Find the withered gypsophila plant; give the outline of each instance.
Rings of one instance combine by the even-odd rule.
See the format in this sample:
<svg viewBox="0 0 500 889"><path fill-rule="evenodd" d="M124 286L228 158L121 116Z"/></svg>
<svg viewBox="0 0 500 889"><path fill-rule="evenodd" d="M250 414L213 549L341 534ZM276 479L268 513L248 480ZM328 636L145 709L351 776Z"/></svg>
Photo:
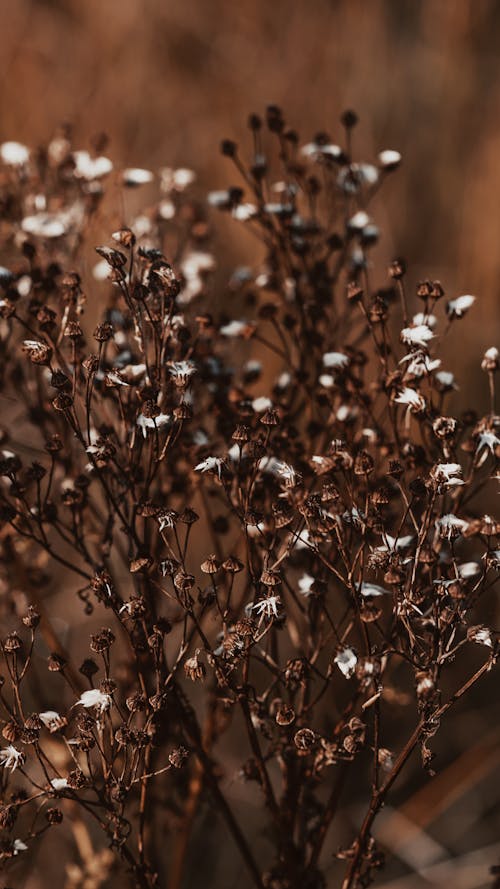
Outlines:
<svg viewBox="0 0 500 889"><path fill-rule="evenodd" d="M498 351L487 342L482 365L492 404L486 417L465 411L459 421L446 411L455 382L436 354L444 334L451 335L475 302L470 294L449 298L436 280L417 284L418 314L412 317L403 261L391 263L386 288L375 290L370 283L371 252L379 233L367 210L371 199L401 159L396 151L382 151L375 164L352 161L353 112L343 115L343 148L322 134L303 147L276 107L268 108L265 121L251 115L252 159L248 165L233 141L221 143L243 184L209 194L208 204L226 212L256 235L264 257L257 271L237 268L216 308L207 210L189 196L194 174L185 168L160 170L161 198L96 248L100 258L85 301L81 276L86 234L101 206L106 178L126 190L154 181L149 170L114 171L101 143L92 153L74 150L67 129L36 153L13 142L0 145L2 226L1 368L4 405L0 498L4 622L1 704L2 863L15 869L60 822L86 824L97 847L92 886L109 885L115 869L137 887L181 887L197 811L206 797L242 857L246 884L269 889L320 889L326 885L322 852L327 834L344 865L343 889L368 886L384 859L371 830L392 786L414 752L420 750L424 769L430 770L432 739L449 709L493 666L498 649L497 634L477 617L491 593L500 562L497 520L484 514L477 494L498 477L499 417L494 414ZM236 816L218 743L222 737L268 821L267 860L256 854L244 813ZM79 667L58 639L53 587L64 589L65 608L80 629L83 610L103 627L90 635L88 656ZM334 839L340 800L363 773L366 815L347 845ZM455 680L454 663L472 646L482 656L465 682ZM402 743L388 731L402 707L414 713L411 732ZM44 456L29 464L27 442ZM67 885L85 887L83 870ZM162 851L167 832L173 837L167 858ZM232 304L244 318L222 314Z"/></svg>

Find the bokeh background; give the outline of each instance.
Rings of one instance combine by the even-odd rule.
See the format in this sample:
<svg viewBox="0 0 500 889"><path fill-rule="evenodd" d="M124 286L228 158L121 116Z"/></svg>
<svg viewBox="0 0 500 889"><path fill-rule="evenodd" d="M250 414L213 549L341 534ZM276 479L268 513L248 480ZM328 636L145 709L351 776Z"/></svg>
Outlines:
<svg viewBox="0 0 500 889"><path fill-rule="evenodd" d="M202 189L222 187L233 177L217 148L222 136L245 141L247 116L273 102L282 106L291 125L297 127L306 142L320 128L339 140L339 113L354 107L361 118L355 141L364 160L371 160L381 148L398 148L405 163L386 186L375 215L384 233L379 253L382 265L396 254L407 257L413 282L423 277L440 278L448 294L473 293L479 298L466 324L467 334L448 354L448 368L461 376L463 401L481 400L479 363L483 350L498 340L500 261L500 7L498 0L155 0L0 0L0 140L15 139L30 145L46 142L64 120L74 125L76 147L86 147L94 135L104 130L110 138L109 152L119 165L194 167ZM417 770L395 794L395 808L386 812L379 831L392 857L387 873L377 884L385 889L428 889L432 887L475 889L493 885L487 867L500 860L499 824L500 774L497 679L488 676L483 691L450 716L449 728L439 746L439 774L431 783ZM231 849L224 849L224 868L210 845L210 811L200 823L187 887L210 886L227 889L243 879ZM227 265L249 259L250 245L236 226L227 234ZM26 877L31 889L49 885L51 862L42 858ZM337 871L331 870L329 889L339 886ZM62 856L77 855L69 846ZM351 817L360 817L355 805Z"/></svg>

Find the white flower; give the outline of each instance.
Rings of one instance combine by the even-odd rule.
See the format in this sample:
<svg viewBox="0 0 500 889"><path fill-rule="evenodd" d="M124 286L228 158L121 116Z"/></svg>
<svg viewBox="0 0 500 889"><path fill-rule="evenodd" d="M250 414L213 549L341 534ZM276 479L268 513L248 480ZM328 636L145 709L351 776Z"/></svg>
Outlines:
<svg viewBox="0 0 500 889"><path fill-rule="evenodd" d="M260 374L262 370L263 365L260 361L253 359L255 360L250 360L246 362L243 366L243 370L245 374L253 375L254 374Z"/></svg>
<svg viewBox="0 0 500 889"><path fill-rule="evenodd" d="M234 320L222 326L219 331L222 335L227 337L248 336L249 332L253 332L253 326L248 323L249 322L238 320Z"/></svg>
<svg viewBox="0 0 500 889"><path fill-rule="evenodd" d="M102 692L98 689L91 689L82 693L77 703L86 708L90 708L95 707L102 713L110 708L112 701L111 697L109 694Z"/></svg>
<svg viewBox="0 0 500 889"><path fill-rule="evenodd" d="M175 521L177 517L177 513L172 510L164 510L158 515L159 531L161 532L167 528L172 529L175 525Z"/></svg>
<svg viewBox="0 0 500 889"><path fill-rule="evenodd" d="M478 453L485 448L489 450L491 453L495 453L496 447L500 445L500 440L492 431L486 431L479 434L478 437L477 451Z"/></svg>
<svg viewBox="0 0 500 889"><path fill-rule="evenodd" d="M262 413L267 410L272 409L273 404L270 398L263 396L255 398L252 402L252 406L253 410L257 413Z"/></svg>
<svg viewBox="0 0 500 889"><path fill-rule="evenodd" d="M60 716L57 711L49 710L38 714L41 721L52 734L66 725L66 721L65 717Z"/></svg>
<svg viewBox="0 0 500 889"><path fill-rule="evenodd" d="M419 346L425 348L427 344L434 336L433 332L427 324L420 324L413 327L409 327L402 329L400 337L402 342L411 346Z"/></svg>
<svg viewBox="0 0 500 889"><path fill-rule="evenodd" d="M339 173L337 179L337 184L346 194L356 194L359 190L365 186L373 186L379 181L379 170L373 164L363 163L352 163L347 167L342 168Z"/></svg>
<svg viewBox="0 0 500 889"><path fill-rule="evenodd" d="M458 388L455 382L455 379L453 373L445 371L440 371L435 374L435 378L440 385L445 389Z"/></svg>
<svg viewBox="0 0 500 889"><path fill-rule="evenodd" d="M418 412L426 410L426 403L424 398L414 390L406 386L395 399L395 402L407 406L410 411Z"/></svg>
<svg viewBox="0 0 500 889"><path fill-rule="evenodd" d="M481 626L476 626L474 627L470 627L467 633L468 640L484 645L488 647L492 647L493 643L491 632L487 627Z"/></svg>
<svg viewBox="0 0 500 889"><path fill-rule="evenodd" d="M216 473L220 479L221 477L222 469L224 465L224 460L221 458L210 456L201 462L195 467L195 471L205 472L210 471Z"/></svg>
<svg viewBox="0 0 500 889"><path fill-rule="evenodd" d="M292 487L297 483L297 474L295 470L291 465L284 462L278 462L277 468L277 472L284 480L287 486Z"/></svg>
<svg viewBox="0 0 500 889"><path fill-rule="evenodd" d="M184 383L196 372L196 366L192 361L186 360L176 362L172 362L168 365L170 374L175 378L178 379Z"/></svg>
<svg viewBox="0 0 500 889"><path fill-rule="evenodd" d="M497 361L499 357L499 352L497 348L495 347L490 347L485 351L484 356L484 358L491 361Z"/></svg>
<svg viewBox="0 0 500 889"><path fill-rule="evenodd" d="M467 521L459 518L452 514L447 514L436 520L435 524L441 536L449 540L460 535L468 528L469 524Z"/></svg>
<svg viewBox="0 0 500 889"><path fill-rule="evenodd" d="M153 181L154 177L153 173L149 170L140 168L128 168L123 171L122 176L125 185L130 186L137 186L149 183Z"/></svg>
<svg viewBox="0 0 500 889"><path fill-rule="evenodd" d="M28 850L28 846L24 842L17 837L13 842L13 855L17 855L21 852Z"/></svg>
<svg viewBox="0 0 500 889"><path fill-rule="evenodd" d="M393 537L386 533L383 535L384 539L384 545L377 547L377 551L382 552L394 552L405 549L413 542L413 536L409 535L400 537Z"/></svg>
<svg viewBox="0 0 500 889"><path fill-rule="evenodd" d="M463 295L452 300L448 301L446 308L447 313L450 318L459 318L464 316L465 314L471 307L475 301L475 296L469 295Z"/></svg>
<svg viewBox="0 0 500 889"><path fill-rule="evenodd" d="M362 582L361 586L359 591L362 596L369 597L378 597L378 596L390 594L388 590L376 584L369 582Z"/></svg>
<svg viewBox="0 0 500 889"><path fill-rule="evenodd" d="M172 201L168 199L164 199L159 203L158 207L158 211L159 215L162 219L169 220L174 219L176 211L175 205Z"/></svg>
<svg viewBox="0 0 500 889"><path fill-rule="evenodd" d="M418 351L405 356L401 359L400 363L404 363L409 362L405 372L414 376L419 377L432 372L441 366L441 359L431 359L429 355L423 352Z"/></svg>
<svg viewBox="0 0 500 889"><path fill-rule="evenodd" d="M278 617L278 607L282 604L279 596L275 595L258 601L251 607L260 615L258 616L264 615L268 617Z"/></svg>
<svg viewBox="0 0 500 889"><path fill-rule="evenodd" d="M475 577L481 573L481 566L477 562L471 561L469 562L461 563L458 567L458 573L460 577L465 580L471 579Z"/></svg>
<svg viewBox="0 0 500 889"><path fill-rule="evenodd" d="M23 764L25 760L25 754L21 751L17 750L13 745L8 745L7 747L0 750L0 766L11 769L12 772L19 766Z"/></svg>
<svg viewBox="0 0 500 889"><path fill-rule="evenodd" d="M244 203L238 205L234 208L232 212L232 216L238 221L246 221L252 218L256 215L258 211L256 206L250 203Z"/></svg>
<svg viewBox="0 0 500 889"><path fill-rule="evenodd" d="M356 405L351 406L346 404L342 404L338 409L336 413L336 417L339 422L346 422L355 418L358 413L358 409Z"/></svg>
<svg viewBox="0 0 500 889"><path fill-rule="evenodd" d="M369 215L364 211L360 210L351 217L348 221L347 225L350 230L357 232L361 232L371 221Z"/></svg>
<svg viewBox="0 0 500 889"><path fill-rule="evenodd" d="M92 158L88 151L83 150L73 152L73 160L75 164L74 172L76 177L84 179L88 181L94 181L107 175L112 171L113 167L112 161L108 158L103 156Z"/></svg>
<svg viewBox="0 0 500 889"><path fill-rule="evenodd" d="M57 238L62 236L67 232L67 221L66 215L54 213L42 212L35 215L25 217L20 224L24 232L36 236L46 238Z"/></svg>
<svg viewBox="0 0 500 889"><path fill-rule="evenodd" d="M324 367L329 368L342 369L346 367L349 363L349 357L344 354L340 352L330 352L324 354L322 359Z"/></svg>
<svg viewBox="0 0 500 889"><path fill-rule="evenodd" d="M116 369L117 370L112 370L105 374L105 382L109 385L125 386L126 387L130 385L123 377L120 371Z"/></svg>
<svg viewBox="0 0 500 889"><path fill-rule="evenodd" d="M0 156L3 163L12 166L22 166L28 162L29 158L29 149L24 145L15 141L6 141L0 147Z"/></svg>
<svg viewBox="0 0 500 889"><path fill-rule="evenodd" d="M332 388L335 384L335 377L330 374L321 374L318 379L319 384L325 388Z"/></svg>
<svg viewBox="0 0 500 889"><path fill-rule="evenodd" d="M67 778L53 778L50 782L52 788L56 791L60 791L68 787L68 782Z"/></svg>
<svg viewBox="0 0 500 889"><path fill-rule="evenodd" d="M177 191L181 192L196 180L196 175L192 170L185 168L174 169L167 167L160 169L161 183L161 189L165 192Z"/></svg>
<svg viewBox="0 0 500 889"><path fill-rule="evenodd" d="M430 314L423 312L419 312L413 316L412 321L412 327L423 325L427 326L433 330L437 324L437 318L434 314Z"/></svg>
<svg viewBox="0 0 500 889"><path fill-rule="evenodd" d="M303 596L308 597L312 594L313 590L312 588L315 582L315 578L305 572L298 581L298 585L299 591Z"/></svg>
<svg viewBox="0 0 500 889"><path fill-rule="evenodd" d="M464 485L464 482L461 477L462 473L462 468L460 464L456 463L441 463L434 466L431 472L431 477L436 481L438 485L442 486L446 489L452 487Z"/></svg>
<svg viewBox="0 0 500 889"><path fill-rule="evenodd" d="M378 156L378 159L382 167L389 171L397 168L401 162L402 158L400 153L395 150L387 149L380 152Z"/></svg>
<svg viewBox="0 0 500 889"><path fill-rule="evenodd" d="M301 153L307 157L316 159L322 155L329 156L335 159L342 155L342 150L340 146L333 144L319 144L315 142L310 142L300 148Z"/></svg>
<svg viewBox="0 0 500 889"><path fill-rule="evenodd" d="M347 679L351 677L355 670L357 662L357 656L353 649L348 647L339 650L334 659L335 664L336 664Z"/></svg>
<svg viewBox="0 0 500 889"><path fill-rule="evenodd" d="M159 429L171 421L171 416L160 413L156 418L147 418L141 413L138 417L136 423L141 428L144 439L147 435L148 429Z"/></svg>

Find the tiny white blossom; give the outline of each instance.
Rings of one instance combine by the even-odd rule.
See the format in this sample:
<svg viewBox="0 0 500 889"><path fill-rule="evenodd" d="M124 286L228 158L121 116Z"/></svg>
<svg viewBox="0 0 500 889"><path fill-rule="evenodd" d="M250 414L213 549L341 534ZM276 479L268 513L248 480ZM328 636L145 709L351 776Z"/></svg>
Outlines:
<svg viewBox="0 0 500 889"><path fill-rule="evenodd" d="M471 641L484 645L488 647L492 647L493 643L491 632L487 627L481 626L474 627L470 627L467 633L467 638Z"/></svg>
<svg viewBox="0 0 500 889"><path fill-rule="evenodd" d="M50 782L52 788L56 791L60 791L68 787L68 782L67 778L53 778Z"/></svg>
<svg viewBox="0 0 500 889"><path fill-rule="evenodd" d="M90 708L95 707L102 713L110 708L112 701L111 697L109 694L102 692L98 689L90 689L82 693L77 703L86 708Z"/></svg>
<svg viewBox="0 0 500 889"><path fill-rule="evenodd" d="M234 320L221 327L219 331L223 336L230 337L246 336L253 331L253 327L245 321L239 320Z"/></svg>
<svg viewBox="0 0 500 889"><path fill-rule="evenodd" d="M42 212L35 215L27 216L22 220L21 225L23 231L36 237L51 238L58 238L62 236L66 233L68 226L68 220L65 215L54 213Z"/></svg>
<svg viewBox="0 0 500 889"><path fill-rule="evenodd" d="M171 416L160 413L156 418L147 418L141 413L138 417L136 422L141 429L144 438L147 438L148 429L159 429L171 421Z"/></svg>
<svg viewBox="0 0 500 889"><path fill-rule="evenodd" d="M446 489L457 486L462 486L464 482L461 477L462 473L462 468L460 464L456 463L441 463L435 465L431 472L431 477L436 481L438 485L442 486Z"/></svg>
<svg viewBox="0 0 500 889"><path fill-rule="evenodd" d="M349 229L356 232L361 232L366 226L370 224L370 218L365 211L361 210L357 212L349 219L347 224Z"/></svg>
<svg viewBox="0 0 500 889"><path fill-rule="evenodd" d="M395 399L395 402L399 403L408 407L409 410L416 412L425 410L426 406L425 398L414 390L406 386Z"/></svg>
<svg viewBox="0 0 500 889"><path fill-rule="evenodd" d="M498 360L499 356L499 352L497 348L495 347L490 347L485 351L484 356L484 358L489 360L494 361Z"/></svg>
<svg viewBox="0 0 500 889"><path fill-rule="evenodd" d="M313 592L312 588L315 582L315 578L305 572L300 579L299 577L298 584L299 591L304 597L309 597Z"/></svg>
<svg viewBox="0 0 500 889"><path fill-rule="evenodd" d="M423 312L419 312L414 315L412 319L412 327L423 325L428 326L432 330L436 327L437 323L437 319L436 315Z"/></svg>
<svg viewBox="0 0 500 889"><path fill-rule="evenodd" d="M457 387L453 373L446 371L439 371L435 374L435 378L442 387L446 389L457 389Z"/></svg>
<svg viewBox="0 0 500 889"><path fill-rule="evenodd" d="M496 448L500 445L500 439L492 431L486 431L479 434L478 436L477 453L486 448L492 453L495 453Z"/></svg>
<svg viewBox="0 0 500 889"><path fill-rule="evenodd" d="M377 551L382 552L394 552L406 549L413 542L413 535L408 535L400 537L392 537L391 535L384 533L384 545L377 547Z"/></svg>
<svg viewBox="0 0 500 889"><path fill-rule="evenodd" d="M0 750L0 766L8 768L13 772L16 768L24 763L25 759L25 754L21 751L17 750L13 745L8 745L7 747Z"/></svg>
<svg viewBox="0 0 500 889"><path fill-rule="evenodd" d="M210 456L201 462L195 467L195 471L203 472L210 471L215 472L218 476L220 480L221 477L222 469L224 465L224 460L221 458Z"/></svg>
<svg viewBox="0 0 500 889"><path fill-rule="evenodd" d="M154 175L150 170L139 168L126 168L122 174L122 178L125 185L132 186L137 186L150 183L154 180Z"/></svg>
<svg viewBox="0 0 500 889"><path fill-rule="evenodd" d="M357 656L353 649L348 647L342 648L344 649L339 650L334 659L335 663L347 679L353 675L358 661Z"/></svg>
<svg viewBox="0 0 500 889"><path fill-rule="evenodd" d="M0 147L0 157L3 162L4 163L10 166L23 166L29 161L29 149L21 143L14 141L6 141Z"/></svg>
<svg viewBox="0 0 500 889"><path fill-rule="evenodd" d="M440 534L444 537L449 540L453 537L461 535L468 528L469 524L467 521L459 518L452 514L447 514L436 520L436 526Z"/></svg>
<svg viewBox="0 0 500 889"><path fill-rule="evenodd" d="M346 367L349 363L349 357L342 353L333 351L323 354L323 366L327 368L342 369Z"/></svg>
<svg viewBox="0 0 500 889"><path fill-rule="evenodd" d="M13 855L17 855L21 852L28 850L28 846L24 842L17 837L13 842Z"/></svg>
<svg viewBox="0 0 500 889"><path fill-rule="evenodd" d="M411 346L419 346L425 348L430 340L435 336L427 324L420 324L412 327L403 328L400 337L402 342Z"/></svg>
<svg viewBox="0 0 500 889"><path fill-rule="evenodd" d="M161 190L165 192L177 191L180 192L184 190L195 181L196 175L192 170L185 168L174 169L167 167L160 169L161 183Z"/></svg>
<svg viewBox="0 0 500 889"><path fill-rule="evenodd" d="M319 384L325 388L332 388L335 384L335 377L330 374L321 374L318 379Z"/></svg>
<svg viewBox="0 0 500 889"><path fill-rule="evenodd" d="M481 573L481 566L477 562L471 561L469 562L461 563L458 567L458 573L460 577L465 580L471 579L475 577Z"/></svg>
<svg viewBox="0 0 500 889"><path fill-rule="evenodd" d="M323 155L329 156L335 159L342 155L342 150L340 146L333 144L325 144L323 145L315 142L311 142L301 147L300 151L305 156L315 159Z"/></svg>
<svg viewBox="0 0 500 889"><path fill-rule="evenodd" d="M278 609L281 604L280 597L275 595L258 601L252 607L259 615L263 615L267 617L278 617Z"/></svg>
<svg viewBox="0 0 500 889"><path fill-rule="evenodd" d="M259 396L252 401L252 406L253 410L257 413L262 413L267 410L272 409L273 405L271 399L265 396Z"/></svg>
<svg viewBox="0 0 500 889"><path fill-rule="evenodd" d="M463 295L452 300L448 301L446 308L447 313L450 318L459 318L464 316L465 314L471 307L475 301L475 296L469 295Z"/></svg>
<svg viewBox="0 0 500 889"><path fill-rule="evenodd" d="M127 387L129 384L123 377L120 371L116 370L111 370L105 374L105 379L108 384Z"/></svg>
<svg viewBox="0 0 500 889"><path fill-rule="evenodd" d="M378 156L378 159L382 167L387 170L393 170L400 165L402 159L401 155L397 150L387 149L380 152Z"/></svg>
<svg viewBox="0 0 500 889"><path fill-rule="evenodd" d="M232 217L238 221L247 221L255 216L258 212L257 208L254 204L248 203L243 203L237 205L232 211Z"/></svg>
<svg viewBox="0 0 500 889"><path fill-rule="evenodd" d="M431 373L441 366L441 359L431 359L428 354L418 351L405 356L401 359L400 363L409 363L405 371L409 374L418 377Z"/></svg>
<svg viewBox="0 0 500 889"><path fill-rule="evenodd" d="M169 372L174 378L178 379L184 383L196 372L196 366L192 361L186 360L176 362L171 362L168 366Z"/></svg>
<svg viewBox="0 0 500 889"><path fill-rule="evenodd" d="M94 181L107 175L112 171L113 167L112 161L108 157L100 156L93 158L88 151L83 150L73 152L72 157L75 164L74 173L76 177L89 181Z"/></svg>
<svg viewBox="0 0 500 889"><path fill-rule="evenodd" d="M288 487L293 487L297 482L297 474L295 470L291 465L284 462L279 462L277 469L278 474L283 478Z"/></svg>
<svg viewBox="0 0 500 889"><path fill-rule="evenodd" d="M390 594L388 590L376 584L369 582L362 582L359 590L361 595L365 597L378 597L378 596Z"/></svg>
<svg viewBox="0 0 500 889"><path fill-rule="evenodd" d="M44 726L52 733L56 732L66 724L66 719L60 715L57 711L50 710L39 713L39 717Z"/></svg>

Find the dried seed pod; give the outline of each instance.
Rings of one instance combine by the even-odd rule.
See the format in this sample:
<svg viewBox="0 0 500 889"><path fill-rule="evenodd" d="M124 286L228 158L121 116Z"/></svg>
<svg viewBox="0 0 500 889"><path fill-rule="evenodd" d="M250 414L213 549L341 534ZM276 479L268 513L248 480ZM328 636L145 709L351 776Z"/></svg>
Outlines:
<svg viewBox="0 0 500 889"><path fill-rule="evenodd" d="M295 719L295 712L292 706L282 703L281 703L277 710L275 718L278 725L283 726L287 726L293 723Z"/></svg>
<svg viewBox="0 0 500 889"><path fill-rule="evenodd" d="M5 637L3 644L4 651L8 653L14 653L22 648L23 644L21 639L19 635L16 631L14 631Z"/></svg>
<svg viewBox="0 0 500 889"><path fill-rule="evenodd" d="M303 728L296 732L294 736L294 742L298 750L301 751L307 752L311 751L317 742L318 738L315 732L308 728Z"/></svg>
<svg viewBox="0 0 500 889"><path fill-rule="evenodd" d="M233 556L229 556L222 564L222 569L228 573L237 573L241 572L244 568L243 564L240 560Z"/></svg>
<svg viewBox="0 0 500 889"><path fill-rule="evenodd" d="M200 567L202 572L206 574L212 575L217 573L220 569L221 565L214 554L212 554L203 562Z"/></svg>
<svg viewBox="0 0 500 889"><path fill-rule="evenodd" d="M168 756L168 760L173 767L178 769L182 767L186 761L189 755L188 751L184 746L180 746L170 752Z"/></svg>
<svg viewBox="0 0 500 889"><path fill-rule="evenodd" d="M187 677L193 681L205 679L206 669L204 664L198 659L199 652L196 652L195 655L185 661L184 670Z"/></svg>

